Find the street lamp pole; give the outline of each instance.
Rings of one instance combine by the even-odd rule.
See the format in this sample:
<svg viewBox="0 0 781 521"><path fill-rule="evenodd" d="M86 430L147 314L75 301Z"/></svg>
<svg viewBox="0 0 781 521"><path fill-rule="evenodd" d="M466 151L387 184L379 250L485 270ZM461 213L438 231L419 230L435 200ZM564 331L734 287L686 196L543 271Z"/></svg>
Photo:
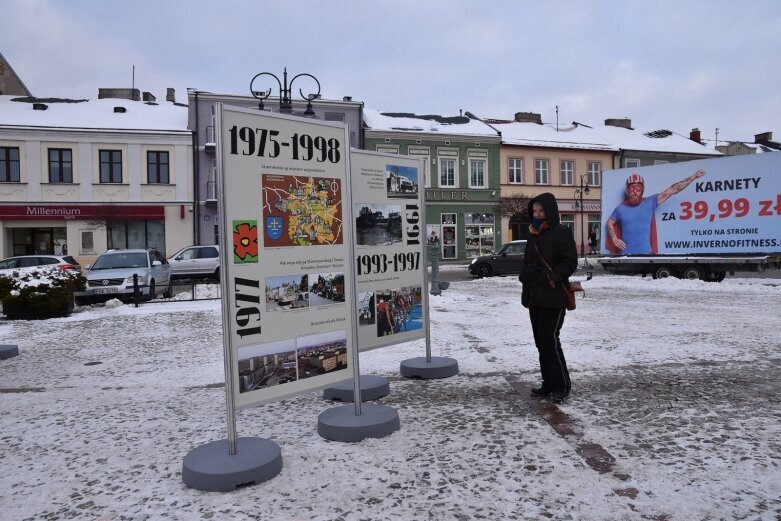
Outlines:
<svg viewBox="0 0 781 521"><path fill-rule="evenodd" d="M308 117L314 117L315 113L311 103L313 99L317 99L320 95L320 84L316 77L307 73L302 73L295 76L288 82L288 74L285 67L283 73L283 79L281 82L278 76L269 72L262 72L255 75L250 82L250 90L253 96L259 100L259 110L264 110L263 101L271 96L272 88L262 91L257 91L253 89L253 84L258 77L263 76L270 76L277 81L279 88L279 112L289 114L293 113L292 104L293 98L292 91L292 87L295 80L300 77L306 76L314 80L317 85L317 93L304 95L302 89L299 89L300 97L307 102L307 106L303 116Z"/></svg>
<svg viewBox="0 0 781 521"><path fill-rule="evenodd" d="M580 210L581 224L581 238L580 245L583 258L586 259L585 241L585 212L583 202L583 196L584 194L588 195L590 191L589 180L589 174L584 174L580 176L580 185L575 191L575 197L577 200L575 203L576 208Z"/></svg>

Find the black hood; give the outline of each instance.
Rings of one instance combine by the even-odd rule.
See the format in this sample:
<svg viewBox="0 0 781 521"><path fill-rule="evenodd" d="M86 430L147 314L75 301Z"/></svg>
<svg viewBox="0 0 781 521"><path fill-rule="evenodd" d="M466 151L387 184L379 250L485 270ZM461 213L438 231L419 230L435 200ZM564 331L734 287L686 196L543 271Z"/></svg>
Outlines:
<svg viewBox="0 0 781 521"><path fill-rule="evenodd" d="M551 227L560 224L560 217L557 202L555 196L551 193L545 192L531 199L528 204L527 211L529 222L533 222L533 205L537 203L541 204L545 212L546 220Z"/></svg>

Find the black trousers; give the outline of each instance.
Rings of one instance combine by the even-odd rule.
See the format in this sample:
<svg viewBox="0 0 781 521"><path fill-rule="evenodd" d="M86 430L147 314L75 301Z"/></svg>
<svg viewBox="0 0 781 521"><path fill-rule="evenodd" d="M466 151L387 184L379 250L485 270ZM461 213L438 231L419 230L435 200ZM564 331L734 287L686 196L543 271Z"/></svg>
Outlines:
<svg viewBox="0 0 781 521"><path fill-rule="evenodd" d="M536 346L538 351L540 367L543 382L542 385L544 389L554 392L562 392L566 394L570 393L571 383L559 336L566 312L564 308L559 309L551 308L530 308L529 313Z"/></svg>

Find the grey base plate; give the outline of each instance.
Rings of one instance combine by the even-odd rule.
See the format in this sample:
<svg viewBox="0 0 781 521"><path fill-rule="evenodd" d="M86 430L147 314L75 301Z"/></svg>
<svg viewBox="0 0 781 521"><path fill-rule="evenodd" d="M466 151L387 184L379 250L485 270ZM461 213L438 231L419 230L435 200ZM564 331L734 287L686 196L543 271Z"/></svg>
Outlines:
<svg viewBox="0 0 781 521"><path fill-rule="evenodd" d="M398 412L391 407L385 405L371 404L361 404L361 415L355 415L355 405L338 406L327 410L320 414L318 418L318 432L323 438L335 441L350 442L358 442L368 438L381 438L391 434L400 428L400 423Z"/></svg>
<svg viewBox="0 0 781 521"><path fill-rule="evenodd" d="M7 359L18 356L19 352L17 345L0 345L0 360Z"/></svg>
<svg viewBox="0 0 781 521"><path fill-rule="evenodd" d="M235 455L229 455L228 439L211 442L193 449L183 458L182 479L187 486L200 490L218 492L232 491L242 486L257 484L275 477L282 469L281 448L275 443L266 439L251 437L238 437Z"/></svg>
<svg viewBox="0 0 781 521"><path fill-rule="evenodd" d="M369 375L360 375L361 402L376 400L390 394L390 388L388 379L381 376ZM324 399L336 400L344 402L354 402L354 379L325 389L323 395Z"/></svg>
<svg viewBox="0 0 781 521"><path fill-rule="evenodd" d="M400 372L402 376L429 379L444 378L453 376L458 374L458 362L454 359L446 357L432 357L431 362L427 362L426 357L417 357L402 361L400 365Z"/></svg>

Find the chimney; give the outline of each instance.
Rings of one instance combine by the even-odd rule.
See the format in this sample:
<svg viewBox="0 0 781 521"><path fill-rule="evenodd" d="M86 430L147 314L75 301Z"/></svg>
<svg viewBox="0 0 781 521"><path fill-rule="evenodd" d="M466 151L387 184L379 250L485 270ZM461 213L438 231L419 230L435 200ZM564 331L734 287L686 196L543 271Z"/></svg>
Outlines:
<svg viewBox="0 0 781 521"><path fill-rule="evenodd" d="M352 101L352 96L344 96L343 99L343 101L348 101L346 102Z"/></svg>
<svg viewBox="0 0 781 521"><path fill-rule="evenodd" d="M140 101L140 93L139 89L117 88L99 88L99 92L98 99L112 98L113 99L124 99L136 101Z"/></svg>
<svg viewBox="0 0 781 521"><path fill-rule="evenodd" d="M701 133L699 129L697 128L693 128L690 133L690 140L702 144L701 139Z"/></svg>
<svg viewBox="0 0 781 521"><path fill-rule="evenodd" d="M541 114L537 113L527 112L516 112L513 119L517 122L524 122L535 123L541 125L542 123Z"/></svg>
<svg viewBox="0 0 781 521"><path fill-rule="evenodd" d="M175 103L175 89L173 88L167 88L166 97L166 101L170 102Z"/></svg>
<svg viewBox="0 0 781 521"><path fill-rule="evenodd" d="M33 103L33 110L47 110L49 106L43 103Z"/></svg>
<svg viewBox="0 0 781 521"><path fill-rule="evenodd" d="M604 121L606 126L611 126L629 129L633 130L631 126L631 119L627 118L609 118Z"/></svg>
<svg viewBox="0 0 781 521"><path fill-rule="evenodd" d="M156 97L149 92L143 92L142 97L143 101L146 102L154 102L156 101Z"/></svg>
<svg viewBox="0 0 781 521"><path fill-rule="evenodd" d="M772 132L763 132L765 133L756 134L755 137L755 143L762 141L772 141Z"/></svg>

